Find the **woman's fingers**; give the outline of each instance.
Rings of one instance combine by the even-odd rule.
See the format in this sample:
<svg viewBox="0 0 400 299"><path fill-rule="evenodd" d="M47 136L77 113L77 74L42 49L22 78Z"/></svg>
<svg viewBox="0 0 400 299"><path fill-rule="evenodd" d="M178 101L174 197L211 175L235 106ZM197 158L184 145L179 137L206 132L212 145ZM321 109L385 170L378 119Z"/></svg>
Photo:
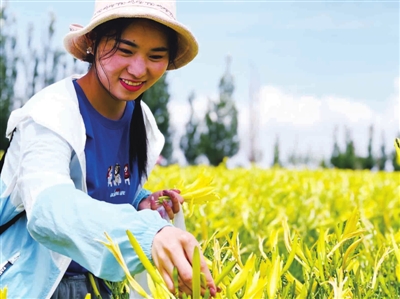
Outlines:
<svg viewBox="0 0 400 299"><path fill-rule="evenodd" d="M153 210L157 210L160 205L158 203L158 198L157 201L153 195L151 195L150 202L150 208Z"/></svg>
<svg viewBox="0 0 400 299"><path fill-rule="evenodd" d="M217 292L216 290L216 286L213 279L210 271L208 267L205 259L202 253L200 255L200 270L205 276L206 282L206 286L202 286L202 295L204 292L206 287L210 289L210 295L215 296ZM194 251L194 247L192 248L191 248L187 255L189 259L190 264L194 264L193 263L192 259ZM201 253L200 245L196 245L199 247Z"/></svg>
<svg viewBox="0 0 400 299"><path fill-rule="evenodd" d="M201 255L201 272L205 274L206 282L207 286L210 290L210 294L214 297L216 295L217 291L217 289L213 279L210 271L203 255Z"/></svg>
<svg viewBox="0 0 400 299"><path fill-rule="evenodd" d="M174 285L172 277L172 272L169 271L164 268L158 269L160 273L170 292L174 293Z"/></svg>
<svg viewBox="0 0 400 299"><path fill-rule="evenodd" d="M173 293L174 295L176 292L176 288L175 283L173 276L173 266L170 262L168 258L167 257L163 259L163 263L165 263L160 267L162 267L159 271L165 282L169 291ZM187 294L187 295L191 295L192 290L191 289L191 285L189 286L185 284L180 276L178 276L178 282L177 280L178 286L178 291L181 296L183 292Z"/></svg>
<svg viewBox="0 0 400 299"><path fill-rule="evenodd" d="M173 220L176 213L180 212L181 205L184 201L183 197L180 194L180 190L176 189L172 189L168 190L161 190L153 193L139 203L138 210L149 209L158 211L161 217L167 220ZM164 200L160 202L159 199L162 196L168 196L171 200Z"/></svg>
<svg viewBox="0 0 400 299"><path fill-rule="evenodd" d="M178 189L169 189L179 194L182 192Z"/></svg>
<svg viewBox="0 0 400 299"><path fill-rule="evenodd" d="M174 219L174 212L172 208L171 207L168 202L164 201L162 204L162 206L163 206L165 210L168 215L169 219L172 220Z"/></svg>
<svg viewBox="0 0 400 299"><path fill-rule="evenodd" d="M191 289L192 287L193 270L192 268L193 260L192 262L195 247L199 247L201 253L200 246L194 236L193 238L188 238L186 242L184 240L183 245L182 243L184 251L185 249L184 256L188 258L176 260L174 263L178 270L179 275L184 285ZM200 267L201 272L204 273L206 280L206 286L202 285L202 294L204 294L206 287L210 289L210 294L215 297L216 293L216 287L210 271L208 267L205 259L202 253L200 255L201 262Z"/></svg>
<svg viewBox="0 0 400 299"><path fill-rule="evenodd" d="M193 269L189 261L187 261L187 265L184 265L182 260L176 264L179 276L178 283L179 281L179 290L187 294L188 295L192 295L193 277ZM210 289L210 293L213 298L216 294L216 288L210 272L206 264L201 263L201 272L205 274L206 280L206 285L201 284L201 295L203 296L205 293L207 288Z"/></svg>
<svg viewBox="0 0 400 299"><path fill-rule="evenodd" d="M172 205L172 209L173 213L178 213L180 209L180 206L184 201L183 197L178 193L174 190L165 190L164 189L163 194L167 196L171 199Z"/></svg>
<svg viewBox="0 0 400 299"><path fill-rule="evenodd" d="M171 291L174 291L173 280L173 272L174 266L177 268L179 277L179 290L191 295L193 274L192 263L194 248L199 246L198 242L191 234L174 227L165 227L157 233L153 241L153 246L152 251L153 259L158 269L161 269L163 278L165 279L168 287ZM203 255L200 255L201 263L201 272L203 272L205 276L207 286L202 285L202 295L208 287L212 296L216 296L216 287Z"/></svg>

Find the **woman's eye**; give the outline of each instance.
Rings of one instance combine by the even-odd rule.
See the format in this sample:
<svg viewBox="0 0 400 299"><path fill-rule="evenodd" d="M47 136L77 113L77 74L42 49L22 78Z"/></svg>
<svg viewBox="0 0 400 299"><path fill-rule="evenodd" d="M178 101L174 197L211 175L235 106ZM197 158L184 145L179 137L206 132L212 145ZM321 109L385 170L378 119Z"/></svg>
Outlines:
<svg viewBox="0 0 400 299"><path fill-rule="evenodd" d="M152 59L158 60L163 58L163 56L161 55L153 55L149 57Z"/></svg>
<svg viewBox="0 0 400 299"><path fill-rule="evenodd" d="M125 54L132 54L132 52L130 50L122 48L118 48L118 50Z"/></svg>

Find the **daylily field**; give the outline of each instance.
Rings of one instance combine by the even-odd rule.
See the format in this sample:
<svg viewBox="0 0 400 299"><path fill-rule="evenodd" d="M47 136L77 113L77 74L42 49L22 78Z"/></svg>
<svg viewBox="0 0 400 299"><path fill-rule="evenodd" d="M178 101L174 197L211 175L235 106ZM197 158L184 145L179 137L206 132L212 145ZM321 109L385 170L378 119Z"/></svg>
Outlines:
<svg viewBox="0 0 400 299"><path fill-rule="evenodd" d="M400 298L400 172L343 171L335 170L286 170L277 168L267 169L254 168L246 169L240 168L228 169L223 165L216 167L203 166L183 167L173 165L168 167L156 166L145 187L152 191L174 187L182 189L186 202L183 206L185 212L187 229L197 237L207 258L214 277L221 291L216 298L393 298ZM168 292L160 281L156 270L151 279L150 291L143 297L162 298L176 298L174 294ZM192 298L201 298L199 291L202 276L194 269L195 275ZM92 236L96 239L104 239L104 236ZM113 298L127 298L121 294ZM190 189L193 182L197 184L194 189ZM125 289L120 284L118 290ZM207 292L202 298L208 298Z"/></svg>
<svg viewBox="0 0 400 299"><path fill-rule="evenodd" d="M185 212L187 227L201 242L215 278L219 277L224 269L228 272L219 283L222 290L218 298L400 298L400 172L388 172L320 170L248 169L227 169L222 165L218 167L156 167L146 187L152 191L173 186L180 188L202 176L213 178L214 191L220 194L220 198L201 205L193 205L193 215L187 205Z"/></svg>

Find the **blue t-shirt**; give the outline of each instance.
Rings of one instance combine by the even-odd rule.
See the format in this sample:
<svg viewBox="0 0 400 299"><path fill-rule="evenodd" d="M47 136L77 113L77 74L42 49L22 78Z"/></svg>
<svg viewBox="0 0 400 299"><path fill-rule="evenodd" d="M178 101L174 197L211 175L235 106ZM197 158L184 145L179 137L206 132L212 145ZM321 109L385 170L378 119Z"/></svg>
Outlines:
<svg viewBox="0 0 400 299"><path fill-rule="evenodd" d="M85 125L87 138L85 146L86 166L86 181L89 195L94 199L117 204L132 203L139 184L137 163L133 163L133 171L130 170L129 161L129 133L130 123L135 103L134 101L127 102L123 116L117 121L111 120L101 115L90 103L79 84L74 79L74 84L78 99L80 111ZM73 275L85 273L88 271L73 260L66 272L67 275Z"/></svg>

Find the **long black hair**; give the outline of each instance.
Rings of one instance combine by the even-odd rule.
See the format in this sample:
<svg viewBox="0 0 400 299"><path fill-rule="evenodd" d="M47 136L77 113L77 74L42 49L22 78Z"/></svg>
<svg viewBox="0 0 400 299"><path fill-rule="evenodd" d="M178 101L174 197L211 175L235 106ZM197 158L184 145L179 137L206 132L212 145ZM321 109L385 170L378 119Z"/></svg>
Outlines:
<svg viewBox="0 0 400 299"><path fill-rule="evenodd" d="M141 101L143 94L141 94L135 101L135 108L132 115L129 132L129 163L131 172L133 172L133 161L137 161L138 168L139 180L144 174L147 178L147 135L141 105ZM118 49L122 33L133 22L138 19L132 18L120 18L118 19L110 20L96 27L89 35L92 40L93 38L93 54L87 54L85 60L91 64L90 68L94 66L97 74L96 64L94 62L99 44L104 38L107 41L114 41L114 44L110 51L100 58L113 55ZM156 22L151 21L161 26L167 35L168 45L169 65L173 64L177 54L178 44L178 40L177 33L170 28Z"/></svg>

